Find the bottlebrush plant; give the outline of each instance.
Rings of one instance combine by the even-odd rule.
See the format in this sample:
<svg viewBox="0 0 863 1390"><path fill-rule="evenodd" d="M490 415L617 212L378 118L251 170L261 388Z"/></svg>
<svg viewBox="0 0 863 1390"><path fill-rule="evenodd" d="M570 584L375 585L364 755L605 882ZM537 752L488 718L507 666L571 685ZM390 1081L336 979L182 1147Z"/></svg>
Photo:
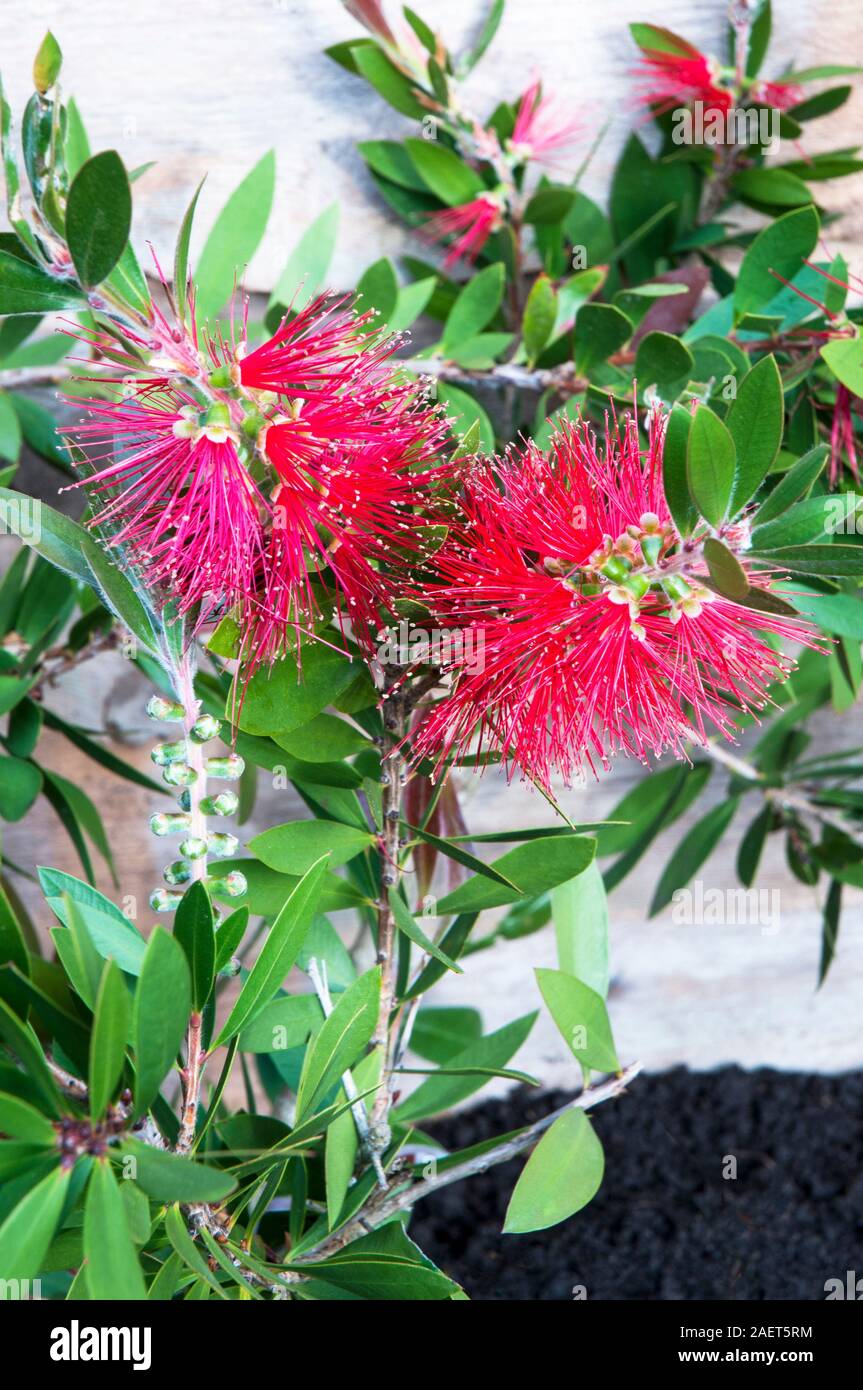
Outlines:
<svg viewBox="0 0 863 1390"><path fill-rule="evenodd" d="M8 762L38 771L40 645L60 639L75 603L101 632L122 628L128 654L154 686L147 712L163 728L152 759L174 804L151 815L153 834L178 846L149 902L163 921L145 933L90 882L42 868L44 900L56 919L47 958L13 898L0 901L0 1278L40 1281L47 1297L194 1299L462 1298L465 1294L411 1242L408 1219L416 1202L494 1163L529 1154L507 1210L506 1231L540 1230L579 1211L602 1182L603 1152L586 1112L624 1089L638 1065L620 1066L609 1021L605 893L701 792L714 760L730 769L729 796L696 826L659 883L659 906L700 867L749 788L764 798L746 850L749 882L767 831L785 828L801 871L830 873L824 968L835 940L839 885L862 872L858 767L803 764L800 722L826 699L856 697L862 636L856 494L834 489L853 468L859 316L846 306L844 263L813 261L821 223L810 197L749 235L721 221L745 171L771 174L757 150L651 155L636 135L623 153L608 219L576 186L531 170L566 159L583 126L533 83L483 125L469 116L456 84L491 38L500 4L475 52L458 64L418 15L405 12L413 39L397 38L376 2L350 6L372 33L334 53L435 137L362 146L381 190L466 278L411 259L404 286L386 259L365 271L355 299L324 290L336 215L328 209L300 242L265 307L234 290L261 237L273 195L274 161L265 155L237 191L189 268L196 192L180 228L172 268L146 276L129 241L133 176L112 149L91 155L79 109L59 95L60 47L46 36L23 121L24 185L5 101L2 122L10 228L0 244L1 373L63 373L55 457L85 512L80 523L7 485L0 489L2 523L37 554L34 592L53 621L37 632L18 559L6 583ZM538 988L584 1083L573 1101L529 1127L447 1155L423 1126L495 1077L538 1083L511 1066L536 1012L486 1034L477 1011L426 1004L429 991L469 953L555 921L560 968L537 971ZM492 765L531 780L557 813L552 825L469 835L452 773ZM560 784L621 754L644 759L677 755L629 795L608 824L574 823L558 804ZM310 816L263 829L241 854L231 821L256 773L295 790ZM743 69L708 71L737 100L767 100L748 65L765 20L758 16ZM738 731L778 707L751 764L731 750ZM422 315L442 325L440 341L409 356L403 332ZM61 316L62 355L28 338L45 315ZM638 26L646 51L693 54L665 31ZM97 825L71 790L63 803L79 841ZM477 397L501 387L507 419L496 424ZM331 914L354 914L350 950ZM720 253L744 248L736 280ZM30 406L10 401L22 431ZM512 845L490 862L475 850ZM721 298L701 306L711 277Z"/></svg>

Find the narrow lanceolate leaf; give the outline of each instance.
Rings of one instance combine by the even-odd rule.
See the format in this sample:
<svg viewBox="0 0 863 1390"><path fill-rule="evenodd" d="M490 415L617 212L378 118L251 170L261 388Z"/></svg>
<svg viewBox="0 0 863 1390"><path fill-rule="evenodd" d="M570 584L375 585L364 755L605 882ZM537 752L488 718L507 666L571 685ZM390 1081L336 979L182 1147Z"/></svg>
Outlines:
<svg viewBox="0 0 863 1390"><path fill-rule="evenodd" d="M125 1205L109 1161L105 1157L94 1161L87 1190L84 1217L84 1250L86 1261L88 1292L92 1300L141 1300L146 1298L146 1289L137 1253L129 1228Z"/></svg>
<svg viewBox="0 0 863 1390"><path fill-rule="evenodd" d="M128 1157L134 1158L133 1170L136 1183L148 1196L157 1201L206 1202L220 1202L236 1189L237 1182L229 1173L194 1161L188 1158L129 1139L124 1139L118 1151L124 1160Z"/></svg>
<svg viewBox="0 0 863 1390"><path fill-rule="evenodd" d="M782 384L775 358L770 354L759 361L738 384L736 396L727 412L726 423L736 449L736 469L728 513L733 516L742 509L754 494L771 468L781 445L784 420L784 405Z"/></svg>
<svg viewBox="0 0 863 1390"><path fill-rule="evenodd" d="M202 882L195 882L188 888L177 910L174 927L174 936L182 948L188 963L192 987L192 1007L197 1012L201 1011L209 998L214 979L216 947L213 910L206 887Z"/></svg>
<svg viewBox="0 0 863 1390"><path fill-rule="evenodd" d="M687 474L690 493L701 516L713 526L717 526L726 516L735 475L736 457L734 442L726 426L706 405L700 405L695 414L689 434L687 453Z"/></svg>
<svg viewBox="0 0 863 1390"><path fill-rule="evenodd" d="M65 1203L71 1170L63 1170L58 1167L36 1184L14 1208L0 1227L0 1280L29 1279L38 1274L55 1233Z"/></svg>
<svg viewBox="0 0 863 1390"><path fill-rule="evenodd" d="M130 1006L129 995L120 970L115 961L109 959L104 966L96 1002L93 1029L90 1046L89 1083L91 1116L95 1121L102 1117L112 1097L123 1070L126 1040L128 1034Z"/></svg>
<svg viewBox="0 0 863 1390"><path fill-rule="evenodd" d="M186 1030L192 1005L189 969L183 949L163 927L156 925L149 939L134 997L132 1034L135 1053L135 1105L138 1113L145 1111L155 1098L165 1078L172 1068Z"/></svg>
<svg viewBox="0 0 863 1390"><path fill-rule="evenodd" d="M79 288L73 281L56 279L45 272L36 265L12 255L5 251L0 251L0 315L5 316L42 314L67 309L83 309L86 301Z"/></svg>
<svg viewBox="0 0 863 1390"><path fill-rule="evenodd" d="M263 237L273 200L276 172L274 151L269 151L254 167L234 192L217 218L200 255L194 279L196 284L196 311L200 321L213 316L226 305L234 290L235 278L241 276Z"/></svg>
<svg viewBox="0 0 863 1390"><path fill-rule="evenodd" d="M705 540L703 548L711 579L717 589L723 596L737 601L746 597L750 587L746 573L734 554L720 540L710 537Z"/></svg>
<svg viewBox="0 0 863 1390"><path fill-rule="evenodd" d="M289 257L270 298L268 310L289 307L298 313L323 286L325 281L335 247L339 221L339 204L333 202L312 223L303 234Z"/></svg>
<svg viewBox="0 0 863 1390"><path fill-rule="evenodd" d="M551 894L551 905L557 945L558 960L561 971L577 977L603 998L607 996L609 980L608 907L606 891L601 873L595 859L582 873L554 888Z"/></svg>
<svg viewBox="0 0 863 1390"><path fill-rule="evenodd" d="M340 997L332 1012L316 1035L308 1050L297 1094L296 1119L301 1120L339 1079L357 1060L371 1039L378 1016L381 976L378 966L358 978Z"/></svg>
<svg viewBox="0 0 863 1390"><path fill-rule="evenodd" d="M537 969L535 973L539 987L548 1008L562 1036L574 1055L583 1066L606 1072L619 1071L619 1066L606 1007L603 997L581 981L563 971Z"/></svg>
<svg viewBox="0 0 863 1390"><path fill-rule="evenodd" d="M207 1261L190 1235L178 1204L169 1208L165 1218L165 1230L171 1245L184 1264L194 1272L222 1299L227 1299L229 1295L211 1269Z"/></svg>
<svg viewBox="0 0 863 1390"><path fill-rule="evenodd" d="M389 900L398 929L404 932L407 937L420 947L422 951L438 960L447 968L457 973L463 973L460 967L433 942L420 927L414 915L397 891L390 889Z"/></svg>
<svg viewBox="0 0 863 1390"><path fill-rule="evenodd" d="M730 823L738 807L739 796L729 798L712 809L693 827L664 870L650 906L650 916L655 915L673 899L675 893L686 885L712 852Z"/></svg>
<svg viewBox="0 0 863 1390"><path fill-rule="evenodd" d="M839 928L841 911L842 883L836 879L831 879L823 914L822 947L819 968L818 987L824 982L834 957Z"/></svg>
<svg viewBox="0 0 863 1390"><path fill-rule="evenodd" d="M328 864L328 856L323 856L307 872L293 890L283 906L247 979L214 1046L224 1043L236 1034L250 1018L272 998L293 966L314 918Z"/></svg>
<svg viewBox="0 0 863 1390"><path fill-rule="evenodd" d="M529 362L534 363L546 345L554 327L557 310L557 294L551 281L547 275L540 275L536 280L529 294L525 307L522 325L522 333L524 346Z"/></svg>
<svg viewBox="0 0 863 1390"><path fill-rule="evenodd" d="M545 1229L568 1218L592 1200L601 1185L604 1171L604 1157L602 1147L585 1112L577 1108L571 1108L558 1118L544 1134L521 1173L509 1203L504 1225L504 1233L516 1233Z"/></svg>
<svg viewBox="0 0 863 1390"><path fill-rule="evenodd" d="M819 444L801 457L784 475L761 505L753 518L753 526L765 524L779 516L795 502L807 493L823 470L830 448L825 444Z"/></svg>
<svg viewBox="0 0 863 1390"><path fill-rule="evenodd" d="M174 256L173 291L178 317L182 321L185 315L188 298L189 260L189 247L192 227L197 204L204 182L203 178L197 188L183 218L179 233Z"/></svg>
<svg viewBox="0 0 863 1390"><path fill-rule="evenodd" d="M74 179L69 192L66 213L66 234L70 253L81 283L88 287L96 286L106 279L122 256L130 232L132 209L131 191L127 174L117 151L109 150L96 155L85 162Z"/></svg>

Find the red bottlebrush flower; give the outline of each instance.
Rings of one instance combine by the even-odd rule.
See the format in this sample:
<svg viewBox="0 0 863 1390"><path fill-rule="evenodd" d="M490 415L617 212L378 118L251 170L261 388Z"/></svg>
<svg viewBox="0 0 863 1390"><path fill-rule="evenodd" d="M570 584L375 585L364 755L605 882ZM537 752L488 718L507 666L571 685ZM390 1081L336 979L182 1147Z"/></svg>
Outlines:
<svg viewBox="0 0 863 1390"><path fill-rule="evenodd" d="M572 145L582 134L581 124L575 119L557 111L553 100L543 95L540 81L536 81L527 90L521 98L512 135L509 144L510 151L520 159L534 159L540 162L554 162L548 157L557 155Z"/></svg>
<svg viewBox="0 0 863 1390"><path fill-rule="evenodd" d="M754 83L750 89L749 94L750 98L759 105L766 105L783 111L791 108L801 102L804 97L803 87L793 83L778 82L762 80Z"/></svg>
<svg viewBox="0 0 863 1390"><path fill-rule="evenodd" d="M94 520L158 599L178 598L183 612L200 603L200 623L235 608L245 632L248 670L275 657L320 615L324 599L361 640L370 631L394 586L388 570L421 549L420 501L446 470L436 459L448 431L444 415L424 402L423 389L387 361L401 341L371 326L374 314L356 316L343 300L323 295L281 326L270 340L247 356L214 339L201 354L195 341L184 341L185 360L171 374L191 379L188 394L172 387L160 376L126 376L120 401L86 401L90 419L69 432L87 457L90 474L84 481L97 509Z"/></svg>
<svg viewBox="0 0 863 1390"><path fill-rule="evenodd" d="M703 101L706 116L713 110L726 111L733 105L733 93L720 84L720 69L717 63L692 45L678 39L678 50L673 52L656 49L644 49L642 61L632 70L638 82L637 93L640 101L654 109L655 114L662 114L678 107L690 105L696 101Z"/></svg>
<svg viewBox="0 0 863 1390"><path fill-rule="evenodd" d="M323 392L329 394L344 386L355 387L371 377L397 344L373 326L374 313L358 315L353 311L350 295L335 296L325 293L315 298L292 318L288 316L269 340L246 355L241 348L231 374L235 384L251 390L307 396Z"/></svg>
<svg viewBox="0 0 863 1390"><path fill-rule="evenodd" d="M201 604L201 622L228 597L248 593L262 552L262 519L268 507L241 461L227 411L218 407L205 413L187 394L143 387L137 397L114 402L88 399L85 403L90 419L65 432L86 452L93 473L84 480L95 512L94 519L112 549L121 547L128 562L139 569L147 588L168 592L183 613Z"/></svg>
<svg viewBox="0 0 863 1390"><path fill-rule="evenodd" d="M835 486L841 476L843 455L847 460L856 482L860 481L854 422L852 411L855 407L860 415L860 401L854 397L845 385L838 383L832 421L830 442L831 446L829 474L830 487Z"/></svg>
<svg viewBox="0 0 863 1390"><path fill-rule="evenodd" d="M568 781L586 765L594 770L620 751L643 760L670 750L683 757L687 741L705 742L709 723L731 738L735 711L763 708L770 684L786 675L793 664L769 645L770 636L808 642L806 625L721 598L708 589L701 543L711 529L704 526L683 546L663 496L661 477L663 420L655 417L648 447L642 451L633 419L607 430L601 446L585 424L565 426L545 455L533 445L477 468L466 481L462 520L435 559L441 582L427 584L417 593L443 628L470 635L470 643L450 639L444 668L452 688L411 737L414 754L444 764L449 756L496 750L506 763L547 787L555 771ZM745 527L725 533L729 544L738 545L745 537ZM753 588L769 588L766 575L749 575Z"/></svg>
<svg viewBox="0 0 863 1390"><path fill-rule="evenodd" d="M499 194L488 192L467 203L433 213L425 221L421 232L430 240L445 241L452 238L444 262L445 268L449 269L462 258L472 263L477 257L492 233L502 224L502 202Z"/></svg>

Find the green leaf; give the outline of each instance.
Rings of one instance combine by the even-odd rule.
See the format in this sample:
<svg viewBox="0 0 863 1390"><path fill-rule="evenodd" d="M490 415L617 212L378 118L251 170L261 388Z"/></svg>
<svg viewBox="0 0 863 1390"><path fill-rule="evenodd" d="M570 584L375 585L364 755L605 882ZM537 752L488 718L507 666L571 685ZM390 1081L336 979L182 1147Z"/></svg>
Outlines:
<svg viewBox="0 0 863 1390"><path fill-rule="evenodd" d="M104 603L149 652L158 652L158 644L149 615L136 590L126 576L91 537L85 534L81 539L81 551L92 573Z"/></svg>
<svg viewBox="0 0 863 1390"><path fill-rule="evenodd" d="M604 1174L604 1157L601 1144L583 1110L572 1107L559 1116L542 1137L521 1173L509 1203L503 1228L505 1233L519 1233L545 1229L565 1220L590 1202L598 1190Z"/></svg>
<svg viewBox="0 0 863 1390"><path fill-rule="evenodd" d="M552 282L547 275L540 275L534 282L526 302L522 323L522 335L525 350L530 364L535 363L549 339L555 324L557 312L557 295Z"/></svg>
<svg viewBox="0 0 863 1390"><path fill-rule="evenodd" d="M807 206L785 214L763 228L745 254L734 290L733 300L735 316L738 320L748 313L759 313L775 297L781 285L781 279L792 281L814 249L818 239L820 223L815 207Z"/></svg>
<svg viewBox="0 0 863 1390"><path fill-rule="evenodd" d="M468 203L485 191L485 186L479 176L455 152L439 142L410 138L403 142L411 161L426 187L442 202L450 206Z"/></svg>
<svg viewBox="0 0 863 1390"><path fill-rule="evenodd" d="M858 332L854 337L837 339L827 342L820 350L820 355L830 368L834 376L856 396L863 395L863 341Z"/></svg>
<svg viewBox="0 0 863 1390"><path fill-rule="evenodd" d="M141 1114L152 1104L165 1078L172 1069L186 1031L192 1006L190 976L184 950L162 926L156 924L147 944L135 993L133 1006L132 1037L135 1056L135 1103L137 1113Z"/></svg>
<svg viewBox="0 0 863 1390"><path fill-rule="evenodd" d="M0 1279L30 1279L38 1274L55 1234L65 1203L72 1170L57 1167L33 1187L13 1209L0 1228Z"/></svg>
<svg viewBox="0 0 863 1390"><path fill-rule="evenodd" d="M205 885L201 882L195 882L187 889L177 910L174 925L174 937L182 948L189 966L192 990L192 1006L195 1012L201 1012L210 996L213 984L215 968L215 931L212 905Z"/></svg>
<svg viewBox="0 0 863 1390"><path fill-rule="evenodd" d="M393 1113L400 1123L414 1120L440 1113L472 1094L484 1084L486 1075L443 1075L434 1074L422 1083ZM448 1059L447 1067L454 1070L461 1068L499 1069L505 1067L525 1041L538 1015L534 1012L518 1019L472 1043L465 1049Z"/></svg>
<svg viewBox="0 0 863 1390"><path fill-rule="evenodd" d="M709 408L703 404L698 406L690 428L687 450L687 476L691 495L702 517L712 525L717 527L726 516L735 475L736 457L734 442L727 428Z"/></svg>
<svg viewBox="0 0 863 1390"><path fill-rule="evenodd" d="M736 865L738 876L745 887L749 888L754 881L764 845L771 826L773 815L772 807L766 803L762 809L751 822L744 835L739 848Z"/></svg>
<svg viewBox="0 0 863 1390"><path fill-rule="evenodd" d="M633 333L633 325L630 319L613 305L588 303L580 308L576 317L575 336L575 353L576 365L579 372L587 372L600 363L604 362L627 342Z"/></svg>
<svg viewBox="0 0 863 1390"><path fill-rule="evenodd" d="M173 290L179 321L184 321L188 302L189 274L189 249L192 226L199 196L204 182L202 178L184 215L179 232L175 250L173 278Z"/></svg>
<svg viewBox="0 0 863 1390"><path fill-rule="evenodd" d="M413 119L422 120L428 113L427 108L420 104L411 85L377 45L354 44L350 51L359 75L363 76L395 110Z"/></svg>
<svg viewBox="0 0 863 1390"><path fill-rule="evenodd" d="M672 517L682 536L690 535L697 521L697 514L690 497L687 473L687 456L689 435L692 422L692 414L688 408L680 404L674 404L668 418L663 445L663 484L665 495Z"/></svg>
<svg viewBox="0 0 863 1390"><path fill-rule="evenodd" d="M812 545L797 545L773 549L762 555L755 551L750 552L750 559L763 561L778 569L785 569L803 575L835 577L858 577L863 575L863 546L836 544L816 544Z"/></svg>
<svg viewBox="0 0 863 1390"><path fill-rule="evenodd" d="M296 959L314 918L327 865L325 855L313 865L294 888L278 915L213 1047L228 1041L269 1001L286 978Z"/></svg>
<svg viewBox="0 0 863 1390"><path fill-rule="evenodd" d="M278 997L257 1013L251 1022L244 1027L240 1036L240 1050L258 1053L267 1053L287 1050L304 1045L310 1035L319 1029L323 1020L323 1012L315 994L308 994Z"/></svg>
<svg viewBox="0 0 863 1390"><path fill-rule="evenodd" d="M581 873L552 888L551 907L556 937L558 961L561 970L582 980L603 998L607 996L609 979L608 923L608 903L602 875L594 859Z"/></svg>
<svg viewBox="0 0 863 1390"><path fill-rule="evenodd" d="M381 969L377 966L362 975L339 996L334 1008L308 1047L297 1094L296 1121L301 1121L327 1093L335 1083L357 1060L371 1039L377 1022L381 982Z"/></svg>
<svg viewBox="0 0 863 1390"><path fill-rule="evenodd" d="M753 203L761 210L762 204L774 207L801 207L813 203L812 193L803 179L787 169L775 167L740 170L732 178L730 188L742 201Z"/></svg>
<svg viewBox="0 0 863 1390"><path fill-rule="evenodd" d="M844 526L848 521L853 530L855 498L853 494L831 497L815 496L796 504L774 520L754 527L751 534L751 547L759 553L787 546L794 546L811 541L822 540L832 534L837 522ZM845 497L852 498L849 512Z"/></svg>
<svg viewBox="0 0 863 1390"><path fill-rule="evenodd" d="M88 1078L89 1084L91 1117L95 1123L102 1118L112 1098L123 1071L126 1040L129 1030L130 1000L121 972L114 960L107 960L104 966L95 1006L93 1029L91 1036Z"/></svg>
<svg viewBox="0 0 863 1390"><path fill-rule="evenodd" d="M620 1070L604 998L579 979L563 971L536 968L535 973L543 998L564 1040L582 1066L605 1072L616 1072Z"/></svg>
<svg viewBox="0 0 863 1390"><path fill-rule="evenodd" d="M290 732L306 724L332 703L356 678L359 669L344 656L321 642L304 646L301 668L293 656L287 656L269 669L262 667L249 682L240 714L239 727L250 734L271 735ZM230 697L225 713L228 719L233 713Z"/></svg>
<svg viewBox="0 0 863 1390"><path fill-rule="evenodd" d="M124 1138L116 1150L122 1162L130 1155L134 1159L134 1180L149 1197L158 1202L209 1203L220 1202L236 1189L236 1180L228 1173L193 1161L189 1158L156 1148L130 1138Z"/></svg>
<svg viewBox="0 0 863 1390"><path fill-rule="evenodd" d="M276 742L292 756L302 762L317 763L337 762L369 749L370 740L353 725L331 714L323 713L296 729L279 735Z"/></svg>
<svg viewBox="0 0 863 1390"><path fill-rule="evenodd" d="M821 954L819 966L818 987L822 986L834 957L841 916L842 882L834 877L830 883L824 908L823 917Z"/></svg>
<svg viewBox="0 0 863 1390"><path fill-rule="evenodd" d="M269 867L280 872L303 874L324 855L329 855L330 866L337 866L347 862L374 844L374 837L370 832L328 820L291 821L267 830L249 840L249 848L256 857Z"/></svg>
<svg viewBox="0 0 863 1390"><path fill-rule="evenodd" d="M65 146L65 162L69 178L73 180L82 166L91 157L91 150L85 126L78 107L73 97L67 104L67 126Z"/></svg>
<svg viewBox="0 0 863 1390"><path fill-rule="evenodd" d="M439 901L437 908L438 915L476 911L513 902L523 895L531 896L545 891L581 873L595 856L595 841L577 836L540 838L516 847L493 862L493 867L518 887L509 889L480 875L473 876Z"/></svg>
<svg viewBox="0 0 863 1390"><path fill-rule="evenodd" d="M338 203L331 203L308 227L291 253L272 292L268 305L268 312L279 306L289 307L295 312L302 310L323 286L335 248L340 216Z"/></svg>
<svg viewBox="0 0 863 1390"><path fill-rule="evenodd" d="M0 529L14 534L58 568L92 586L92 575L82 554L82 541L87 538L83 528L39 500L6 488L0 488Z"/></svg>
<svg viewBox="0 0 863 1390"><path fill-rule="evenodd" d="M494 317L501 303L505 281L504 266L500 263L496 263L483 269L471 279L461 291L449 314L444 328L443 341L444 352L481 332Z"/></svg>
<svg viewBox="0 0 863 1390"><path fill-rule="evenodd" d="M523 215L524 220L528 225L550 226L559 224L566 218L573 206L575 195L573 188L544 187L537 190L529 199Z"/></svg>
<svg viewBox="0 0 863 1390"><path fill-rule="evenodd" d="M78 907L96 949L102 957L114 959L124 973L139 976L147 942L130 920L107 898L91 886L59 870L39 868L39 878L45 898L55 915L65 928L69 926L68 912L64 897L71 898Z"/></svg>
<svg viewBox="0 0 863 1390"><path fill-rule="evenodd" d="M0 316L44 314L66 309L79 310L85 306L84 297L74 281L54 278L32 263L18 258L5 251L0 251Z"/></svg>
<svg viewBox="0 0 863 1390"><path fill-rule="evenodd" d="M374 309L383 321L388 323L397 303L399 288L395 269L389 258L383 257L369 266L358 281L356 289L358 308L362 313Z"/></svg>
<svg viewBox="0 0 863 1390"><path fill-rule="evenodd" d="M142 1300L146 1298L146 1288L129 1226L126 1209L108 1159L99 1158L93 1164L87 1190L84 1217L84 1251L86 1259L87 1285L90 1298L96 1300Z"/></svg>
<svg viewBox="0 0 863 1390"><path fill-rule="evenodd" d="M19 459L22 437L20 422L11 399L7 392L0 392L0 458L15 462Z"/></svg>
<svg viewBox="0 0 863 1390"><path fill-rule="evenodd" d="M51 1122L32 1105L16 1096L7 1094L0 1094L0 1132L10 1138L46 1145L56 1150L57 1134Z"/></svg>
<svg viewBox="0 0 863 1390"><path fill-rule="evenodd" d="M213 1272L190 1235L178 1205L172 1205L167 1212L165 1218L165 1231L172 1247L187 1266L222 1299L228 1299L229 1295Z"/></svg>
<svg viewBox="0 0 863 1390"><path fill-rule="evenodd" d="M492 0L490 10L481 30L471 49L463 58L460 65L467 74L479 61L487 50L493 40L498 29L505 9L505 0Z"/></svg>
<svg viewBox="0 0 863 1390"><path fill-rule="evenodd" d="M737 464L729 509L729 515L735 516L755 493L775 461L781 444L784 420L784 408L782 384L775 358L772 354L761 359L739 382L736 395L728 411L725 422L735 444Z"/></svg>
<svg viewBox="0 0 863 1390"><path fill-rule="evenodd" d="M207 238L199 258L194 278L196 285L196 312L199 322L214 317L226 304L233 294L236 274L241 275L261 242L272 207L276 173L275 156L272 150L266 153L237 187L220 213Z"/></svg>
<svg viewBox="0 0 863 1390"><path fill-rule="evenodd" d="M368 1301L438 1300L451 1299L460 1294L459 1286L434 1266L408 1237L399 1223L395 1222L352 1242L336 1254L314 1264L315 1274L346 1293ZM297 1265L303 1273L308 1273L308 1265Z"/></svg>
<svg viewBox="0 0 863 1390"><path fill-rule="evenodd" d="M129 181L124 165L116 151L107 150L88 159L75 176L68 194L65 223L68 246L77 273L83 286L94 287L103 282L120 260L127 243L131 225L132 203Z"/></svg>
<svg viewBox="0 0 863 1390"><path fill-rule="evenodd" d="M714 807L691 828L667 865L661 877L650 906L650 916L654 916L673 899L675 892L685 887L713 851L728 827L739 805L740 796L732 796Z"/></svg>
<svg viewBox="0 0 863 1390"><path fill-rule="evenodd" d="M43 96L56 82L60 73L62 62L62 53L59 45L53 34L48 29L37 52L33 67L33 79L36 90Z"/></svg>
<svg viewBox="0 0 863 1390"><path fill-rule="evenodd" d="M217 929L215 943L216 948L215 973L219 974L226 968L237 951L248 927L249 910L246 906L235 909Z"/></svg>
<svg viewBox="0 0 863 1390"><path fill-rule="evenodd" d="M735 555L721 541L709 536L703 544L703 553L708 565L710 576L718 592L728 598L738 601L744 599L749 591L750 585L745 571Z"/></svg>
<svg viewBox="0 0 863 1390"><path fill-rule="evenodd" d="M0 818L6 821L13 822L21 819L29 810L41 790L42 778L38 768L32 763L16 758L0 755Z"/></svg>
<svg viewBox="0 0 863 1390"><path fill-rule="evenodd" d="M420 947L422 951L436 959L447 968L457 973L463 973L460 967L437 946L422 930L414 915L397 891L389 890L389 901L398 929L404 932L408 938Z"/></svg>
<svg viewBox="0 0 863 1390"><path fill-rule="evenodd" d="M438 386L438 398L453 425L456 438L467 436L475 426L479 427L481 452L493 453L495 445L494 430L490 419L484 408L465 391L446 383Z"/></svg>
<svg viewBox="0 0 863 1390"><path fill-rule="evenodd" d="M660 331L647 332L641 340L636 353L635 374L641 390L650 385L664 386L691 377L694 367L694 360L692 354L683 342L673 334Z"/></svg>
<svg viewBox="0 0 863 1390"><path fill-rule="evenodd" d="M757 526L775 519L810 489L823 470L829 451L827 444L819 444L802 456L781 479L758 509L753 519L753 525Z"/></svg>

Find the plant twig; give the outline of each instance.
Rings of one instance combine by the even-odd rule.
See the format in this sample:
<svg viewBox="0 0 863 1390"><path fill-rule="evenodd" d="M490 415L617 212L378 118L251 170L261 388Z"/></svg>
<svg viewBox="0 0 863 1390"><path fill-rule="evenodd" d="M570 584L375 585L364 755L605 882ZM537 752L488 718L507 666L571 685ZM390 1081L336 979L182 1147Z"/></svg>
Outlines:
<svg viewBox="0 0 863 1390"><path fill-rule="evenodd" d="M402 1212L411 1209L417 1201L443 1188L517 1156L533 1146L559 1117L572 1108L589 1109L619 1095L641 1070L642 1062L635 1062L623 1069L620 1073L584 1090L576 1097L530 1126L521 1133L470 1159L437 1172L378 1201L370 1200L361 1214L297 1258L304 1264L323 1259Z"/></svg>

